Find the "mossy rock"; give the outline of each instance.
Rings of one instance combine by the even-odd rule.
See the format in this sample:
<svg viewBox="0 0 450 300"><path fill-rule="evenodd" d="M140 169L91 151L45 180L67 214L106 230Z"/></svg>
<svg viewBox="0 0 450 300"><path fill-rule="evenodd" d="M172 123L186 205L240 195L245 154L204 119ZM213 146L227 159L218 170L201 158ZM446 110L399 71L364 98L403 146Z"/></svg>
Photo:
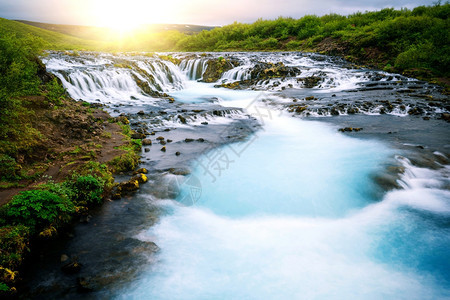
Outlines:
<svg viewBox="0 0 450 300"><path fill-rule="evenodd" d="M208 83L215 82L220 79L223 73L234 68L234 66L232 62L226 59L222 58L220 59L213 59L208 61L207 63L207 67L203 75L203 81Z"/></svg>

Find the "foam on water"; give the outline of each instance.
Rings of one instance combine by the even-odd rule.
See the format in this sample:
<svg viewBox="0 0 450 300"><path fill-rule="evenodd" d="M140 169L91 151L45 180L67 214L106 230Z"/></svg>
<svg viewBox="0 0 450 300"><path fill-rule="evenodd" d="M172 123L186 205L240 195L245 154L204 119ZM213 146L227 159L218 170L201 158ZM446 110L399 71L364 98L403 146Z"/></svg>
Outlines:
<svg viewBox="0 0 450 300"><path fill-rule="evenodd" d="M186 83L186 88L182 90L176 91L171 93L177 101L188 103L216 102L223 101L229 101L243 99L253 99L257 97L262 92L259 92L244 90L237 91L224 88L214 88L214 83L203 83L194 81L190 81Z"/></svg>
<svg viewBox="0 0 450 300"><path fill-rule="evenodd" d="M266 119L264 131L260 132L240 157L232 157L235 161L212 182L210 174L200 165L193 172L202 185L202 195L196 205L187 207L170 200L160 200L159 205L168 213L155 226L140 234L137 238L156 242L161 249L156 263L126 289L114 295L118 299L393 299L442 299L450 296L450 265L446 251L450 245L449 228L444 224L450 215L450 193L443 189L448 183L448 169L432 170L413 167L407 159L398 156L395 161L407 169L399 182L405 188L389 192L380 199L375 196L371 175L380 171L380 165L390 162L392 151L379 142L351 139L320 123L301 121L280 116ZM231 156L234 152L224 147L221 152ZM234 150L242 149L242 144L233 144Z"/></svg>
<svg viewBox="0 0 450 300"><path fill-rule="evenodd" d="M132 68L115 67L115 58L108 54L76 57L53 54L44 59L48 69L59 77L73 98L106 103L150 103L154 100L137 85L140 80L156 91L168 91L179 102L190 103L214 102L223 106L243 108L261 122L262 128L247 140L210 151L193 164L193 176L201 185L201 195L192 206L183 206L180 199L191 192L189 185L183 185L178 201L151 199L164 213L157 224L141 233L137 238L155 242L161 249L156 258L143 273L126 288L106 296L118 299L439 299L450 298L450 261L447 256L450 245L449 219L450 215L449 166L436 170L415 167L405 158L394 155L394 151L381 142L348 138L329 125L286 117L261 105L259 100L277 96L249 90L236 91L194 81L201 78L206 69L208 59L201 55L183 58L178 66L155 57L119 57ZM233 53L232 57L242 62L239 66L225 73L219 82L249 79L249 67L259 61L282 62L287 66L301 67L301 74L278 82L271 80L257 83L256 88L275 90L285 87L300 87L299 78L326 73L325 80L314 90L327 92L352 89L368 79L371 71L346 69L316 55L255 53ZM230 110L229 116L221 117L205 115L187 119L187 124L182 124L176 117L163 119L155 125L175 127L199 125L203 122L224 125L242 117L246 114ZM372 178L390 164L403 166L405 171L398 183L402 188L382 194ZM406 115L407 109L392 114ZM226 54L207 54L215 58Z"/></svg>

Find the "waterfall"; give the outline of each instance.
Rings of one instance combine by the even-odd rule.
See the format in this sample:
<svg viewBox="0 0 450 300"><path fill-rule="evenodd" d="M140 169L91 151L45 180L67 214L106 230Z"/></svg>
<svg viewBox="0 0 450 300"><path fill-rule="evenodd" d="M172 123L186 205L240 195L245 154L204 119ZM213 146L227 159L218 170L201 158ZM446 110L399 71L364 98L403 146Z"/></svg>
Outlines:
<svg viewBox="0 0 450 300"><path fill-rule="evenodd" d="M171 92L185 88L186 76L179 67L169 61L163 60L156 56L150 57L131 57L127 56L113 57L106 54L90 55L86 55L82 57L75 57L59 53L51 53L43 59L49 71L53 73L60 79L72 98L86 101L117 102L131 100L136 100L149 101L153 93L162 92Z"/></svg>
<svg viewBox="0 0 450 300"><path fill-rule="evenodd" d="M247 65L245 66L239 66L225 72L222 76L220 80L220 81L225 82L242 81L251 79L251 71L252 65Z"/></svg>
<svg viewBox="0 0 450 300"><path fill-rule="evenodd" d="M194 59L187 59L183 60L180 64L180 68L186 75L190 80L197 80L201 79L205 71L206 71L208 59L206 58L196 58Z"/></svg>

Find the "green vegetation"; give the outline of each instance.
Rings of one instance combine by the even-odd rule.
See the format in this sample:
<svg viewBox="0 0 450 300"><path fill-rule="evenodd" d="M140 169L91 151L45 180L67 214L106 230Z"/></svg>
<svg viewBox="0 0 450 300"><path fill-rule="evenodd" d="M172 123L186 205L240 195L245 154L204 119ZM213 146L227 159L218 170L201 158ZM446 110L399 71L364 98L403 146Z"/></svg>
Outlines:
<svg viewBox="0 0 450 300"><path fill-rule="evenodd" d="M0 18L0 36L14 35L19 40L34 38L35 39L39 39L38 47L42 49L65 50L73 49L74 50L93 50L105 47L104 43L91 40L82 39L56 32L43 29L37 27L24 24L20 22Z"/></svg>
<svg viewBox="0 0 450 300"><path fill-rule="evenodd" d="M6 292L12 292L16 290L12 287L18 275L17 269L22 263L24 255L29 251L29 232L28 228L22 225L16 226L5 226L0 228L0 243L1 247L0 256L0 296Z"/></svg>
<svg viewBox="0 0 450 300"><path fill-rule="evenodd" d="M98 204L102 202L102 197L104 189L104 183L102 179L91 175L85 176L79 176L69 184L73 193L73 197L72 201L78 205L87 205Z"/></svg>
<svg viewBox="0 0 450 300"><path fill-rule="evenodd" d="M308 15L299 19L287 18L279 18L275 20L259 20L251 24L236 23L211 30L195 31L186 33L177 27L171 28L176 30L167 30L147 28L141 28L125 36L120 36L107 29L58 25L53 27L46 24L27 22L36 26L33 26L0 18L0 36L14 34L21 38L30 37L40 39L32 44L40 44L41 49L66 50L129 51L277 51L311 51L343 56L351 61L375 66L388 71L404 72L408 75L422 77L430 81L430 77L449 77L449 59L448 55L450 48L449 25L450 3L439 4L431 6L420 6L413 9L384 9L373 12L357 13L346 16L331 14L322 16ZM169 54L165 59L178 63ZM50 31L42 28L52 29L60 32Z"/></svg>
<svg viewBox="0 0 450 300"><path fill-rule="evenodd" d="M15 291L14 285L19 277L20 266L29 249L29 245L35 240L52 238L76 216L87 213L89 208L101 204L105 195L114 187L114 178L108 165L96 162L96 152L102 145L90 140L67 151L56 153L48 145L50 132L43 133L51 123L43 124L44 119L39 117L54 112L56 116L61 115L65 118L82 113L86 115L81 124L71 123L72 126L83 125L95 126L100 120L95 120L91 115L93 109L88 105L68 99L64 88L56 78L46 74L45 69L37 57L45 47L49 47L51 38L59 39L59 34L43 34L41 29L29 30L16 22L0 19L0 189L19 187L26 189L18 194L7 204L0 207L0 297ZM140 141L132 140L130 126L120 123L126 145L119 149L124 151L119 164L123 172L132 169L137 165L139 157L136 151L140 148ZM35 179L46 180L42 175L54 159L60 159L66 163L67 175L58 182L48 181L43 184L33 186ZM99 136L105 135L111 138L111 133L100 131ZM62 42L67 43L76 41L71 38ZM62 47L68 44L58 44Z"/></svg>
<svg viewBox="0 0 450 300"><path fill-rule="evenodd" d="M24 225L30 228L31 232L41 231L48 227L52 226L55 227L68 221L70 214L74 212L74 205L70 200L45 190L32 190L22 192L15 196L11 202L7 204L7 211L6 216L9 222L15 225Z"/></svg>
<svg viewBox="0 0 450 300"><path fill-rule="evenodd" d="M318 51L328 54L346 56L347 59L399 72L409 71L413 74L425 74L437 76L448 77L450 68L449 62L450 44L450 23L449 19L450 9L449 3L443 5L425 6L416 7L412 10L404 9L400 10L386 9L375 12L357 13L347 16L331 14L320 17L312 15L306 16L300 19L284 18L279 18L275 20L259 20L252 24L235 23L191 36L186 36L176 44L176 49L180 50L189 51L286 50Z"/></svg>

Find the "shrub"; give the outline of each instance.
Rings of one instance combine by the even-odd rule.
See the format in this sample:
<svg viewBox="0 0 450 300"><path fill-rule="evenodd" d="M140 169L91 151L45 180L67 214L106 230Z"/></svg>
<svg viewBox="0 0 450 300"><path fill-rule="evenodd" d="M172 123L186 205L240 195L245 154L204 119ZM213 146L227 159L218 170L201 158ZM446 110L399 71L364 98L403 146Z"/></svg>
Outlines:
<svg viewBox="0 0 450 300"><path fill-rule="evenodd" d="M434 49L433 45L429 42L425 41L426 42L416 45L411 45L406 51L399 54L395 61L395 67L399 69L399 70L403 70L411 68L430 67L430 59L433 55Z"/></svg>
<svg viewBox="0 0 450 300"><path fill-rule="evenodd" d="M61 105L63 99L65 95L65 91L64 87L60 84L56 78L52 78L54 79L52 80L46 84L46 90L45 94L48 100L52 103L56 105Z"/></svg>
<svg viewBox="0 0 450 300"><path fill-rule="evenodd" d="M270 38L269 38L260 42L260 47L265 50L268 49L277 49L279 44L277 39L273 37L272 37Z"/></svg>
<svg viewBox="0 0 450 300"><path fill-rule="evenodd" d="M83 205L96 204L101 203L102 199L103 187L103 182L96 177L90 175L85 176L80 176L76 177L74 181L67 184L71 187L73 192L73 196L72 201L79 205Z"/></svg>
<svg viewBox="0 0 450 300"><path fill-rule="evenodd" d="M29 250L28 245L29 229L21 224L17 226L5 226L0 228L0 243L1 247L0 256L0 266L11 269L14 269L20 266L23 258L23 254Z"/></svg>
<svg viewBox="0 0 450 300"><path fill-rule="evenodd" d="M298 50L302 44L302 42L301 41L291 40L293 41L289 41L286 45L286 48L289 50Z"/></svg>
<svg viewBox="0 0 450 300"><path fill-rule="evenodd" d="M67 222L70 218L70 214L74 212L74 204L68 199L46 190L32 190L30 191L24 191L13 197L12 201L7 206L7 217L13 224L17 225L21 224L29 227L34 232L53 225L58 225Z"/></svg>
<svg viewBox="0 0 450 300"><path fill-rule="evenodd" d="M15 159L7 155L1 154L0 157L0 180L13 180L17 178L18 174L19 167L17 164Z"/></svg>

